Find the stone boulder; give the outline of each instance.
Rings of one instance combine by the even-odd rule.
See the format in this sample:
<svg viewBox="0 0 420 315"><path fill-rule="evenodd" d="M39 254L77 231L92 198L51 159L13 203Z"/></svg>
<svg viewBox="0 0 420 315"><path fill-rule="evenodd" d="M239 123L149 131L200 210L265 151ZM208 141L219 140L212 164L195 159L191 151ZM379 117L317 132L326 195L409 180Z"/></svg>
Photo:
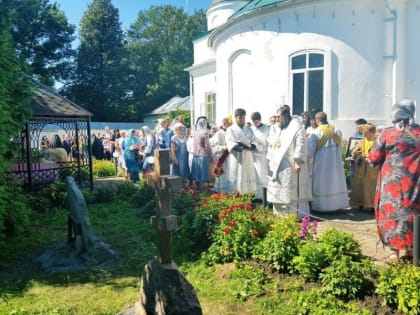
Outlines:
<svg viewBox="0 0 420 315"><path fill-rule="evenodd" d="M68 158L66 150L63 148L51 148L53 149L48 149L42 152L40 157L46 160L54 162L69 162L69 158Z"/></svg>

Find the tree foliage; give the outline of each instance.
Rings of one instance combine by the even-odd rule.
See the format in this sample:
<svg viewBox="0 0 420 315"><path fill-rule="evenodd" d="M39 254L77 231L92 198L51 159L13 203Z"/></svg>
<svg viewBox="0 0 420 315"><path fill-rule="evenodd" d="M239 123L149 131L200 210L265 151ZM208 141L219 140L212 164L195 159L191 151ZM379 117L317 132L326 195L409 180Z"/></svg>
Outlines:
<svg viewBox="0 0 420 315"><path fill-rule="evenodd" d="M182 9L169 5L164 6L151 6L148 10L140 11L136 20L129 28L127 36L129 54L130 74L129 88L132 94L133 103L137 105L140 113L149 112L175 95L185 96L189 94L189 79L188 74L184 69L193 63L193 48L192 41L193 37L206 31L206 20L202 9L190 17Z"/></svg>
<svg viewBox="0 0 420 315"><path fill-rule="evenodd" d="M6 227L22 227L28 218L28 211L23 196L15 185L9 183L6 178L6 174L10 169L10 160L13 156L13 147L10 139L21 131L29 113L28 108L28 103L30 94L28 88L23 81L19 79L20 68L19 63L14 56L14 48L10 32L11 27L10 18L11 17L9 4L0 2L0 92L0 195L0 246L4 237Z"/></svg>
<svg viewBox="0 0 420 315"><path fill-rule="evenodd" d="M119 19L119 11L112 5L111 0L93 0L84 16L82 18L80 26L80 44L77 55L76 62L77 65L73 79L66 92L69 97L77 103L93 113L93 119L97 121L115 120L126 112L126 84L127 75L125 63L126 57L124 45L124 36Z"/></svg>
<svg viewBox="0 0 420 315"><path fill-rule="evenodd" d="M57 81L67 80L71 69L74 52L72 48L72 43L74 39L75 26L68 23L67 19L63 12L58 8L57 4L52 4L47 0L15 0L11 2L12 7L12 24L13 22L12 34L14 42L16 55L22 64L26 64L25 72L32 74L39 80L45 84L51 86Z"/></svg>

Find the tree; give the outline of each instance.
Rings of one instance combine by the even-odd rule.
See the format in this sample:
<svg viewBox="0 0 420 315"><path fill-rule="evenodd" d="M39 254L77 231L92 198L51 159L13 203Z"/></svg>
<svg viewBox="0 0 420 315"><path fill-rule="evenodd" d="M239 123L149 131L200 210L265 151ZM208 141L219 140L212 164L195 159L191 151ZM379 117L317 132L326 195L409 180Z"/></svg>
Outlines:
<svg viewBox="0 0 420 315"><path fill-rule="evenodd" d="M52 4L47 0L15 0L11 2L13 12L12 17L12 33L17 57L22 64L26 64L25 72L33 74L37 79L47 85L51 86L57 81L67 80L72 66L72 59L75 53L71 46L74 39L75 26L68 23L67 19L62 11L61 12L56 4Z"/></svg>
<svg viewBox="0 0 420 315"><path fill-rule="evenodd" d="M80 45L76 59L76 68L73 80L67 89L66 93L68 97L94 114L93 119L97 121L118 120L126 113L126 81L125 60L124 37L119 20L119 15L118 10L112 5L111 0L93 0L84 16L82 18L80 25Z"/></svg>
<svg viewBox="0 0 420 315"><path fill-rule="evenodd" d="M189 17L182 9L169 5L164 6L152 6L147 10L139 12L137 19L130 27L128 33L128 43L130 71L129 87L132 94L133 103L137 105L137 109L139 113L149 112L175 95L185 96L189 94L189 79L188 74L184 69L193 63L193 48L192 41L193 37L206 31L206 19L202 9Z"/></svg>
<svg viewBox="0 0 420 315"><path fill-rule="evenodd" d="M9 3L4 3L0 0L0 96L0 198L0 246L5 236L5 227L13 224L14 229L23 228L24 224L28 222L28 215L29 211L25 201L25 199L16 185L7 181L6 176L6 172L10 171L10 161L13 156L13 147L10 140L23 129L24 123L27 119L29 115L28 106L30 98L30 91L23 81L19 79L19 75L21 68L18 61L14 56L14 47L10 32L11 27L10 16L11 18Z"/></svg>

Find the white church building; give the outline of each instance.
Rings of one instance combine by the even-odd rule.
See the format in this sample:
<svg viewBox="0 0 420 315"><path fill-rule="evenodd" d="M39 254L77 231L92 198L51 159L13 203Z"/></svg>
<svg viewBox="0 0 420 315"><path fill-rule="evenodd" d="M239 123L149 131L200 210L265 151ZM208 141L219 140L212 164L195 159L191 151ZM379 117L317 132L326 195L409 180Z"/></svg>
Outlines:
<svg viewBox="0 0 420 315"><path fill-rule="evenodd" d="M194 64L186 69L190 75L190 96L193 119L204 114L211 123L219 125L223 117L231 116L235 108L241 107L247 111L247 121L253 111L259 111L265 123L283 103L290 105L294 114L323 111L327 113L329 121L343 131L344 135L349 136L354 132L354 121L360 117L379 125L390 125L391 105L401 98L420 99L420 0L213 0L206 13L209 32L194 39Z"/></svg>

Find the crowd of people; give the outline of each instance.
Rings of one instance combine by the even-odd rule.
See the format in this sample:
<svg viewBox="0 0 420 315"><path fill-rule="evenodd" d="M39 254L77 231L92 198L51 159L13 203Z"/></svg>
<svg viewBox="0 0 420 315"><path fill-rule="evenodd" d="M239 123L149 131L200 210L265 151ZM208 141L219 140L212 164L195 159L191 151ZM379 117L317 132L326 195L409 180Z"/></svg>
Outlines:
<svg viewBox="0 0 420 315"><path fill-rule="evenodd" d="M199 116L191 128L186 127L182 116L176 117L172 122L167 119L159 119L155 129L144 126L137 130L132 129L127 132L116 130L110 135L92 135L92 153L95 159L116 159L118 166L124 169L129 180L136 182L153 167L154 150L169 149L171 164L171 174L182 177L185 183L194 183L200 191L207 191L210 183L217 193L255 194L255 201L271 206L274 214L293 212L301 218L314 212L327 212L352 208L374 211L377 222L379 235L383 244L392 248L398 257L401 250L405 250L407 255L412 255L413 239L413 214L420 214L420 126L414 122L415 107L412 101L403 100L392 106L392 127L378 127L362 118L355 121L355 132L351 139L358 139L355 146L348 147L348 157L344 163L342 156L343 137L340 129L328 122L327 113L319 112L312 118L307 112L292 116L289 105L283 105L275 114L268 118L269 123L265 124L259 112L250 113L250 122L246 122L247 112L241 108L235 109L233 117L223 118L219 127L210 126L205 116ZM41 148L64 147L70 156L84 152L86 148L75 146L71 139L55 136L52 141L42 138ZM346 162L350 168L350 194L347 184L344 166Z"/></svg>

